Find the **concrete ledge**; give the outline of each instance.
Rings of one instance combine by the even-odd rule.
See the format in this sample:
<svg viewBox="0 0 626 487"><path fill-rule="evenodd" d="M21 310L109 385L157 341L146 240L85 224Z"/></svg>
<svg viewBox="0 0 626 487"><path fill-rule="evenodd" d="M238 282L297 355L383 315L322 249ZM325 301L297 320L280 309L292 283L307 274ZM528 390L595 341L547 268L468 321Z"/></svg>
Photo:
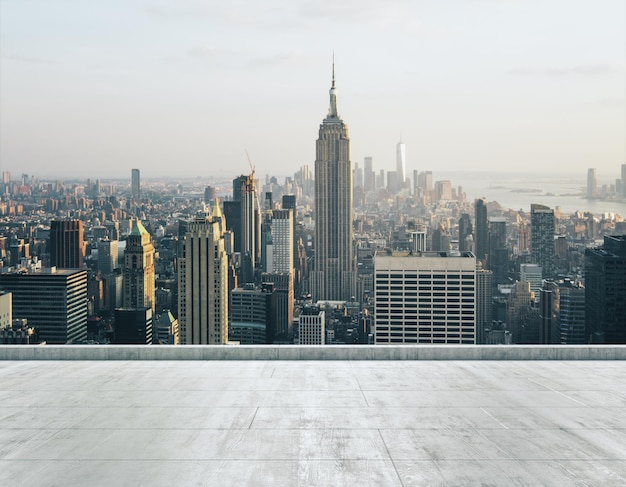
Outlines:
<svg viewBox="0 0 626 487"><path fill-rule="evenodd" d="M496 345L448 345L330 346L264 345L248 346L146 346L124 345L54 345L36 346L14 345L0 345L0 360L24 361L29 360L206 360L423 360L626 360L626 345L565 346L537 345L500 346Z"/></svg>

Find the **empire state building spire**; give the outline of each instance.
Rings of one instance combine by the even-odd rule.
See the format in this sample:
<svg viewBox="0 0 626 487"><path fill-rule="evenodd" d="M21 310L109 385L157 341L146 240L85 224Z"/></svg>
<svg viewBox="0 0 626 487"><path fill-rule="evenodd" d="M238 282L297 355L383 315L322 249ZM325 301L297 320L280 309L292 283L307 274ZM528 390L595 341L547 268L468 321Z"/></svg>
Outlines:
<svg viewBox="0 0 626 487"><path fill-rule="evenodd" d="M333 53L332 74L332 83L331 87L329 91L330 99L330 106L328 116L331 117L336 118L338 117L337 106L337 91L335 83L335 70L334 55Z"/></svg>

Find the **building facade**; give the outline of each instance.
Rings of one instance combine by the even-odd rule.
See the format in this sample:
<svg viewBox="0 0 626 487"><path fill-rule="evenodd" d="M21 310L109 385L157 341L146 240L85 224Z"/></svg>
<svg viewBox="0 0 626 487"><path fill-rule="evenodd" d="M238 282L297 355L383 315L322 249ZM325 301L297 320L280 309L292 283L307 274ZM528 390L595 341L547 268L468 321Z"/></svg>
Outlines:
<svg viewBox="0 0 626 487"><path fill-rule="evenodd" d="M350 140L348 134L348 128L337 112L337 94L333 66L333 77L330 92L330 106L328 114L321 124L316 145L315 178L315 260L314 269L311 273L311 291L314 300L350 300L355 293L356 275L356 267L353 255L353 236L352 217L353 213L352 168L350 157Z"/></svg>
<svg viewBox="0 0 626 487"><path fill-rule="evenodd" d="M586 336L590 338L591 343L626 344L626 235L619 236L604 236L604 247L585 250L585 316Z"/></svg>
<svg viewBox="0 0 626 487"><path fill-rule="evenodd" d="M554 214L553 210L546 206L538 204L531 204L531 258L532 262L541 266L542 270L542 277L547 278L552 277L554 270L554 246L555 224Z"/></svg>
<svg viewBox="0 0 626 487"><path fill-rule="evenodd" d="M181 344L225 344L228 340L228 258L224 248L224 239L222 238L221 223L207 215L203 215L187 223L178 261L179 304L178 315Z"/></svg>
<svg viewBox="0 0 626 487"><path fill-rule="evenodd" d="M127 238L124 254L123 277L123 308L130 309L140 309L148 307L155 309L155 250L150 235L138 219Z"/></svg>
<svg viewBox="0 0 626 487"><path fill-rule="evenodd" d="M79 220L51 220L50 237L50 266L59 269L82 269L85 252L85 248L83 222Z"/></svg>
<svg viewBox="0 0 626 487"><path fill-rule="evenodd" d="M457 256L442 252L426 252L416 255L409 252L384 253L378 252L374 260L375 334L374 339L376 344L421 343L462 344L475 344L477 339L476 328L476 259L472 253L463 253Z"/></svg>
<svg viewBox="0 0 626 487"><path fill-rule="evenodd" d="M87 338L87 270L46 268L40 271L30 272L19 272L0 275L0 288L12 293L12 313L15 318L24 318L28 320L28 325L38 329L40 340L53 344L61 344L81 342Z"/></svg>

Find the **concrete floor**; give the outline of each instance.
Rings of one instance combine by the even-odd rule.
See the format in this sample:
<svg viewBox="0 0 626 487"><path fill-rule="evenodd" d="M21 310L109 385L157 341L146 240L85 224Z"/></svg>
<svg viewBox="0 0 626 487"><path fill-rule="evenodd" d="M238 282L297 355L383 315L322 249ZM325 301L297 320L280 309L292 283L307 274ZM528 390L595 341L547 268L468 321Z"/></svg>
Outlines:
<svg viewBox="0 0 626 487"><path fill-rule="evenodd" d="M263 486L386 486L481 485L626 486L626 362L574 361L436 361L202 361L9 361L0 363L0 486Z"/></svg>

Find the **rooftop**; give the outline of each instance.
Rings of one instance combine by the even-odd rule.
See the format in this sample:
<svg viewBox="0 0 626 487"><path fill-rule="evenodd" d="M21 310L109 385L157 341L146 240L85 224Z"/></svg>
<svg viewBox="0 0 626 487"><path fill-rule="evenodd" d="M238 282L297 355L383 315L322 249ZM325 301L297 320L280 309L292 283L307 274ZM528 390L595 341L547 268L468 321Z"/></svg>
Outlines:
<svg viewBox="0 0 626 487"><path fill-rule="evenodd" d="M151 485L322 485L398 486L421 485L584 485L623 486L626 482L626 347L142 347L0 346L0 485ZM562 360L558 357L619 359L623 360ZM375 360L335 360L340 356ZM218 360L185 360L205 357L222 358ZM99 360L75 360L90 356ZM255 360L238 360L247 355Z"/></svg>

